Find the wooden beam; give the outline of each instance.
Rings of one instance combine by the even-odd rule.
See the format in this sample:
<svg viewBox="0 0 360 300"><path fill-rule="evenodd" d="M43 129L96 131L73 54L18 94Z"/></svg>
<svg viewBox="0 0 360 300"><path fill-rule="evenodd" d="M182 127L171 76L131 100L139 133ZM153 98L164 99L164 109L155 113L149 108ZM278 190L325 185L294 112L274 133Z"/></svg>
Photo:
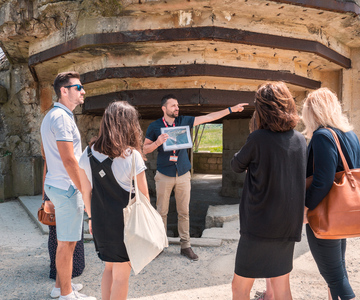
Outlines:
<svg viewBox="0 0 360 300"><path fill-rule="evenodd" d="M287 72L268 70L236 67L216 65L198 64L193 64L189 65L173 65L151 66L128 67L110 68L106 68L86 73L81 75L81 80L82 84L85 84L107 79L122 78L147 78L178 77L201 76L236 78L257 80L266 81L283 81L287 83L311 89L316 89L321 87L321 82Z"/></svg>

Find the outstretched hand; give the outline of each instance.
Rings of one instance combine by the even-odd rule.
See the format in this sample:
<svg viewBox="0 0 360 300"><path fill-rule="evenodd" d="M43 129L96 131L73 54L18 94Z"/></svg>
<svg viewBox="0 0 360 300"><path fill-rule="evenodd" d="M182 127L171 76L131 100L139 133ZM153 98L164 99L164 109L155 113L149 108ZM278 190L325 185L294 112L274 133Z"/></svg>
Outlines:
<svg viewBox="0 0 360 300"><path fill-rule="evenodd" d="M232 107L231 108L232 112L242 112L244 110L244 106L249 105L249 103L241 103L236 105Z"/></svg>

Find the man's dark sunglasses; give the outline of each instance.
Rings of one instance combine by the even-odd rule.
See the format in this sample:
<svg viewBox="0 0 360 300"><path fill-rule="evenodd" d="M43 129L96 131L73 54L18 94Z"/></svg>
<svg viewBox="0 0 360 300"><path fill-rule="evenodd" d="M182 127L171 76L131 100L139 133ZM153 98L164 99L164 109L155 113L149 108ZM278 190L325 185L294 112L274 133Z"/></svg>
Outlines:
<svg viewBox="0 0 360 300"><path fill-rule="evenodd" d="M75 87L76 86L78 91L82 91L80 90L84 89L84 86L79 84L75 84L73 85L65 86L63 87L68 88Z"/></svg>

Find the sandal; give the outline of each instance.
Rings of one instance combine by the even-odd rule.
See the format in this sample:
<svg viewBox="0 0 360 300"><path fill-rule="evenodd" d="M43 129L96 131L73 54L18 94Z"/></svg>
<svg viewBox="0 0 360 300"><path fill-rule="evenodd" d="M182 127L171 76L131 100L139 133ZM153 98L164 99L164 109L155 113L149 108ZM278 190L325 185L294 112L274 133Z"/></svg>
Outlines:
<svg viewBox="0 0 360 300"><path fill-rule="evenodd" d="M257 291L256 290L255 296L256 297L251 300L264 300L265 298L266 291L261 292Z"/></svg>

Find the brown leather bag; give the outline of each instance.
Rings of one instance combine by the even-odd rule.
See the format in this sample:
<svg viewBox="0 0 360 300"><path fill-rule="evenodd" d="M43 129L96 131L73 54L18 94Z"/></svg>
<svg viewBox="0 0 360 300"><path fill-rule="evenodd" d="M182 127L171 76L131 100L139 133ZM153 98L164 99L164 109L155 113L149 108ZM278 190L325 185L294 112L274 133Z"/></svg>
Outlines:
<svg viewBox="0 0 360 300"><path fill-rule="evenodd" d="M336 134L332 129L327 128L332 134L335 140L345 170L337 173L336 172L333 184L329 192L324 199L320 202L316 208L312 210L308 210L307 215L308 222L316 237L320 239L341 239L351 237L356 237L360 236L360 169L354 169L350 170L343 153L341 149L340 143Z"/></svg>
<svg viewBox="0 0 360 300"><path fill-rule="evenodd" d="M39 209L38 210L38 219L41 223L45 225L56 226L55 213L55 209L54 205L50 200L46 200L47 204L45 208L45 201L43 201ZM46 161L44 151L42 145L41 148L41 152L44 160L43 181L43 190L42 199L45 199L44 185L47 168L46 167Z"/></svg>
<svg viewBox="0 0 360 300"><path fill-rule="evenodd" d="M44 202L43 202L38 210L38 219L42 224L47 225L55 226L56 224L55 215L55 211L53 210L49 212L45 211L44 206ZM53 205L52 206L53 208Z"/></svg>

